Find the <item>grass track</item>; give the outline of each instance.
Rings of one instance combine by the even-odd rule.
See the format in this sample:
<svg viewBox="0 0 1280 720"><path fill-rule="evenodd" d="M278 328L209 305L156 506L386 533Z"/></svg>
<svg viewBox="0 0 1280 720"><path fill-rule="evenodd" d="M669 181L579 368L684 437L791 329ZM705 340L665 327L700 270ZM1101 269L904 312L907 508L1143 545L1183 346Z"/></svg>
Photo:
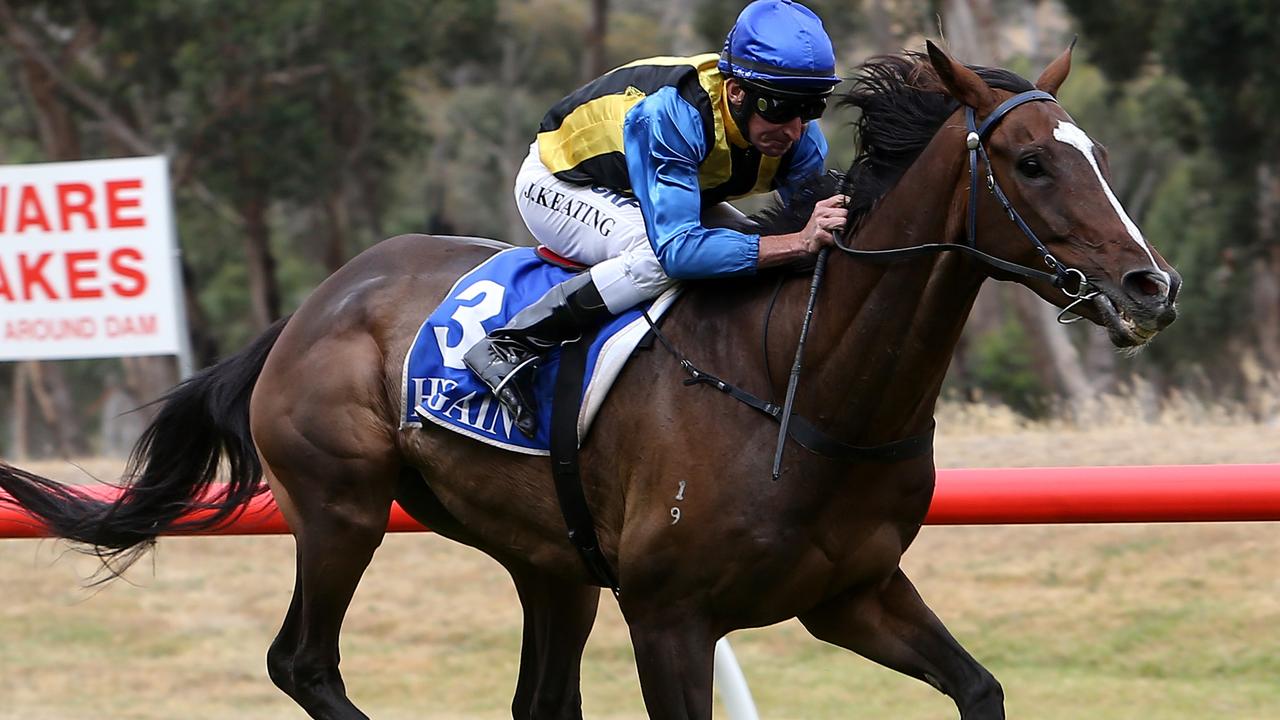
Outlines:
<svg viewBox="0 0 1280 720"><path fill-rule="evenodd" d="M926 528L903 565L952 632L1005 684L1010 718L1126 720L1276 719L1280 712L1280 524ZM0 720L187 719L280 720L304 716L266 680L262 657L287 604L292 582L292 541L288 538L169 538L123 582L92 592L78 586L95 565L50 541L0 542ZM430 535L400 535L386 541L358 593L344 632L344 672L351 695L374 718L494 719L507 717L519 646L520 617L514 591L499 567L479 554ZM956 717L952 704L932 689L810 638L795 622L731 637L765 719L886 718L901 720ZM1276 429L1261 426L1129 425L1086 431L947 422L942 420L938 462L948 466L1280 462ZM584 669L584 705L590 718L645 718L624 626L613 602L605 599ZM37 470L70 479L75 470L57 462ZM96 474L113 476L111 463L92 465Z"/></svg>

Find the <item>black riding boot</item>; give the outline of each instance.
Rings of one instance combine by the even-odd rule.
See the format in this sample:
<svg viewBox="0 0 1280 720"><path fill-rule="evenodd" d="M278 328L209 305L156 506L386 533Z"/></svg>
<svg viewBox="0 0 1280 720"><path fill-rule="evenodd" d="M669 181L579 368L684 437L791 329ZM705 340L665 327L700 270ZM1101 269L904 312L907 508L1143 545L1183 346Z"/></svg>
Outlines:
<svg viewBox="0 0 1280 720"><path fill-rule="evenodd" d="M559 344L579 338L584 331L595 327L612 316L592 280L589 272L583 272L551 288L541 299L514 316L507 325L491 332L464 354L464 362L491 390L513 416L519 430L532 440L537 430L536 406L532 392L532 368L538 360Z"/></svg>

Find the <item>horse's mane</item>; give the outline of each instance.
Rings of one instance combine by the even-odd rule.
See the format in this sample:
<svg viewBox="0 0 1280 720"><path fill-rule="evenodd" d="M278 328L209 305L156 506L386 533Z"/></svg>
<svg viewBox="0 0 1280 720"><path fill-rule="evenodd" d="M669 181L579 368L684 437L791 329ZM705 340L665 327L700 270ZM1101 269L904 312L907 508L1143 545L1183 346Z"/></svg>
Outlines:
<svg viewBox="0 0 1280 720"><path fill-rule="evenodd" d="M850 197L848 232L852 232L913 162L937 132L943 122L960 104L946 93L926 54L917 51L903 54L876 56L859 66L853 88L842 97L838 105L858 109L859 115L853 123L858 139L858 152L839 187L826 176L813 181L786 206L774 206L751 217L764 234L782 234L801 230L810 216L814 203L840 190ZM1006 69L970 66L991 87L1017 93L1034 89L1029 81Z"/></svg>

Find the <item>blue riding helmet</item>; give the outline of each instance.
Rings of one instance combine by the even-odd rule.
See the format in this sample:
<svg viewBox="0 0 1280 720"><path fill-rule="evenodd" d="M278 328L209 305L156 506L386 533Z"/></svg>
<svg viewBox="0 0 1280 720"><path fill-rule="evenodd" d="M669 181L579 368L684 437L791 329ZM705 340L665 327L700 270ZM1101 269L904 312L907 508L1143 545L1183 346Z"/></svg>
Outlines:
<svg viewBox="0 0 1280 720"><path fill-rule="evenodd" d="M817 15L801 4L790 0L758 0L744 8L726 39L718 66L721 72L767 91L785 95L828 95L840 79L835 73L835 56L831 41Z"/></svg>

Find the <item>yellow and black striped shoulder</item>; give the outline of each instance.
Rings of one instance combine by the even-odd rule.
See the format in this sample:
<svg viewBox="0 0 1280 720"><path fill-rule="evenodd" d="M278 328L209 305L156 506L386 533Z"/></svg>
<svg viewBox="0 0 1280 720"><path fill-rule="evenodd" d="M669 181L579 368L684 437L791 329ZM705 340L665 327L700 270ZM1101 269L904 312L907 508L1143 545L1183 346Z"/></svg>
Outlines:
<svg viewBox="0 0 1280 720"><path fill-rule="evenodd" d="M618 189L629 189L622 135L626 115L640 100L667 87L672 87L701 114L708 137L715 137L715 107L721 91L721 80L715 68L719 55L706 54L692 57L658 57L639 60L615 69L578 89L551 108L540 123L538 138L539 150L543 163L561 180L582 184L597 184Z"/></svg>

